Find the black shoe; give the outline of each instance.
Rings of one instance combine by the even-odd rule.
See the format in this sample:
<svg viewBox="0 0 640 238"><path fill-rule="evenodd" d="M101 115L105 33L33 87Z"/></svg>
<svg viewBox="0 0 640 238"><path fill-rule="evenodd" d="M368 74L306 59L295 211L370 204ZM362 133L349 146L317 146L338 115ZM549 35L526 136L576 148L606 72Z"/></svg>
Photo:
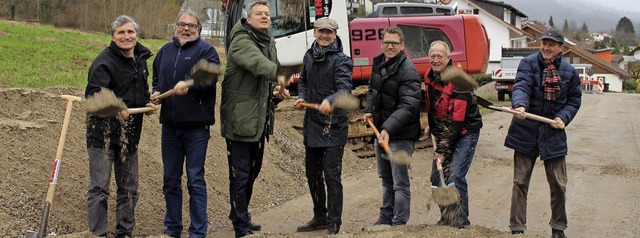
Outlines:
<svg viewBox="0 0 640 238"><path fill-rule="evenodd" d="M335 224L329 224L327 228L327 235L336 235L338 234L340 229L340 225L333 223Z"/></svg>
<svg viewBox="0 0 640 238"><path fill-rule="evenodd" d="M180 233L176 234L174 233L170 233L165 231L163 234L166 236L168 236L174 238L180 238Z"/></svg>
<svg viewBox="0 0 640 238"><path fill-rule="evenodd" d="M307 232L315 230L326 229L327 227L327 223L326 218L322 217L323 218L318 218L314 216L314 218L304 225L297 227L297 231L300 232Z"/></svg>
<svg viewBox="0 0 640 238"><path fill-rule="evenodd" d="M250 236L254 234L250 229L249 231L242 233L236 233L235 236L237 238Z"/></svg>
<svg viewBox="0 0 640 238"><path fill-rule="evenodd" d="M250 230L255 231L260 231L261 229L261 225L251 222L250 221L249 226Z"/></svg>
<svg viewBox="0 0 640 238"><path fill-rule="evenodd" d="M511 233L512 235L523 234L524 234L524 231L522 230L512 230Z"/></svg>
<svg viewBox="0 0 640 238"><path fill-rule="evenodd" d="M552 238L566 238L566 236L563 231L563 230L552 229Z"/></svg>
<svg viewBox="0 0 640 238"><path fill-rule="evenodd" d="M436 225L443 226L451 226L453 223L450 221L442 219L440 219L436 224Z"/></svg>
<svg viewBox="0 0 640 238"><path fill-rule="evenodd" d="M392 222L386 220L380 217L374 224L375 225L392 225Z"/></svg>

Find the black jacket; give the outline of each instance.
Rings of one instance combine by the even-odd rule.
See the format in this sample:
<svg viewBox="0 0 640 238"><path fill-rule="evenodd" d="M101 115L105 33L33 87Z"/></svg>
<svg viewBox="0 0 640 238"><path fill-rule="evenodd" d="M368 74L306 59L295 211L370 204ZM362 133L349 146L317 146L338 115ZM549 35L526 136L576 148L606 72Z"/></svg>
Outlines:
<svg viewBox="0 0 640 238"><path fill-rule="evenodd" d="M337 36L333 44L322 50L315 41L311 48L306 53L303 60L304 64L300 79L298 86L298 97L305 100L309 103L320 104L325 99L332 103L337 95L341 93L351 93L353 64L349 57L344 54L340 38ZM346 144L348 129L348 116L345 110L335 110L328 116L321 114L318 110L308 109L305 114L304 121L304 146L315 147L342 146Z"/></svg>
<svg viewBox="0 0 640 238"><path fill-rule="evenodd" d="M139 43L137 43L134 49L134 58L130 58L125 55L116 44L112 41L109 47L105 48L95 59L89 69L88 76L88 82L85 92L85 97L90 96L99 91L102 87L107 88L113 91L117 97L122 98L128 108L139 107L144 107L150 100L149 86L147 80L149 74L146 61L152 54L148 49ZM124 127L116 118L101 118L88 114L86 123L87 127L86 131L87 147L104 147L105 143L109 142L109 148L119 150L124 144L130 152L136 151L142 128L142 124L143 114L130 115L124 123ZM121 132L124 131L127 141L121 142Z"/></svg>
<svg viewBox="0 0 640 238"><path fill-rule="evenodd" d="M385 54L380 54L374 58L373 63L372 75L369 81L369 90L367 94L367 104L365 112L373 114L374 123L380 131L386 129L390 136L390 140L418 140L420 134L419 107L421 95L421 79L414 65L406 56L402 50L399 55L385 62Z"/></svg>
<svg viewBox="0 0 640 238"><path fill-rule="evenodd" d="M199 38L188 42L181 46L177 37L174 37L172 41L164 45L158 52L153 63L153 80L152 78L153 91L163 93L171 89L179 82L187 79L187 75L195 64L202 59L212 63L220 64L219 58L217 52L214 47ZM162 100L162 105L160 113L160 123L166 126L189 127L197 127L214 124L214 112L216 93L216 88L217 78L207 85L195 85L190 87L186 95L173 95Z"/></svg>

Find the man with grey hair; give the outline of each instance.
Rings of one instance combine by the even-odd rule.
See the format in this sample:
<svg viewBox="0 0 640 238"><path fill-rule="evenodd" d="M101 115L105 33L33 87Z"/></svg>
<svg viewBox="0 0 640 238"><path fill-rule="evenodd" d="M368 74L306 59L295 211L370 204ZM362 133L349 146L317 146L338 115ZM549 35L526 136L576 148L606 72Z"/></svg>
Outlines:
<svg viewBox="0 0 640 238"><path fill-rule="evenodd" d="M143 115L128 115L125 110L116 118L102 118L91 114L87 114L87 124L86 135L89 163L89 171L90 177L87 202L88 208L88 220L90 232L96 236L104 237L108 234L107 205L111 172L111 167L114 169L117 188L115 237L131 237L135 226L134 212L138 197L138 163L137 148L142 128ZM123 15L116 18L112 25L111 33L112 41L96 58L89 69L88 78L85 94L87 98L103 88L111 89L129 108L148 106L155 107L150 101L149 89L147 78L149 74L146 61L152 54L149 50L138 42L139 27L137 22L129 16ZM146 115L152 115L154 110Z"/></svg>
<svg viewBox="0 0 640 238"><path fill-rule="evenodd" d="M459 199L455 204L439 206L441 214L440 219L436 224L451 226L459 228L466 228L470 226L468 200L468 192L466 176L470 168L483 124L478 105L473 97L472 91L456 88L453 84L440 76L452 65L449 44L443 41L437 40L430 44L429 54L431 70L424 76L426 105L428 114L429 128L425 132L434 136L436 142L432 166L431 180L432 186L438 187L441 183L436 164L441 163L443 169L445 184L453 183L460 195Z"/></svg>
<svg viewBox="0 0 640 238"><path fill-rule="evenodd" d="M212 46L199 38L199 32L202 27L196 13L191 11L186 11L179 14L176 23L175 35L172 41L164 45L158 52L153 64L153 90L152 99L154 103L160 103L158 95L173 89L176 95L162 99L162 109L160 113L160 122L162 126L161 144L163 167L163 192L165 200L166 210L164 221L166 235L173 237L180 237L183 229L182 216L183 197L181 184L183 171L186 171L189 196L190 224L188 229L189 237L206 237L208 225L207 206L207 192L204 167L208 143L210 136L210 126L214 124L215 90L217 79L213 79L211 84L186 87L186 76L197 62L204 59L210 63L221 64L217 52Z"/></svg>

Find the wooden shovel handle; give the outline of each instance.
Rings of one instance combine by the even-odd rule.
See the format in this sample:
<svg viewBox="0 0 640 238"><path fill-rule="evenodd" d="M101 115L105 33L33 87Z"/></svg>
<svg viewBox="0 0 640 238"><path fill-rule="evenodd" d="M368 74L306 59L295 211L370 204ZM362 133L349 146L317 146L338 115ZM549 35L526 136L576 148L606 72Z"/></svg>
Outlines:
<svg viewBox="0 0 640 238"><path fill-rule="evenodd" d="M131 108L127 109L128 113L131 115L133 114L137 114L149 112L154 110L154 108L152 107L141 107L139 108Z"/></svg>
<svg viewBox="0 0 640 238"><path fill-rule="evenodd" d="M157 98L159 100L161 100L170 96L174 94L176 92L172 89L170 90L169 90L164 93L160 94ZM190 87L194 85L194 80L192 79L185 81L187 83L183 86L186 87Z"/></svg>
<svg viewBox="0 0 640 238"><path fill-rule="evenodd" d="M556 123L554 120L540 116L526 112L524 113L526 118L537 121L549 124L554 124ZM516 115L517 114L519 114L519 112L512 108L500 106L493 106L493 105L489 107L491 107L498 110Z"/></svg>
<svg viewBox="0 0 640 238"><path fill-rule="evenodd" d="M369 125L373 130L377 138L379 135L380 134L378 130L375 126L373 122L372 118L368 117L366 120ZM390 151L388 143L383 141L378 140L379 145L383 148L386 154L389 154L389 150Z"/></svg>
<svg viewBox="0 0 640 238"><path fill-rule="evenodd" d="M318 110L320 105L319 104L307 103L298 103L298 105L303 107L311 109L315 109Z"/></svg>
<svg viewBox="0 0 640 238"><path fill-rule="evenodd" d="M62 95L60 98L67 101L66 109L61 132L55 158L54 165L50 179L49 184L48 192L47 193L46 202L52 203L53 198L56 184L61 161L62 155L67 133L73 107L73 102L80 102L82 99L78 97L69 95Z"/></svg>

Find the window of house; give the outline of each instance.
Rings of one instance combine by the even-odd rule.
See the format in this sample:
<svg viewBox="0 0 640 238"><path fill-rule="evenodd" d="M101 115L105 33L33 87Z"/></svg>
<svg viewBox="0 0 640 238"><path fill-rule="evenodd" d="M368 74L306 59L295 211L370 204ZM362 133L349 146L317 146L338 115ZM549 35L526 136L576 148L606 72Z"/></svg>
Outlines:
<svg viewBox="0 0 640 238"><path fill-rule="evenodd" d="M415 58L421 58L428 57L429 48L431 43L434 41L439 40L443 41L449 45L451 52L455 51L454 50L450 40L442 30L436 28L432 28L416 26L398 25L399 29L400 27L404 33L405 39L416 39L412 40L405 41L405 45L406 51L410 57Z"/></svg>
<svg viewBox="0 0 640 238"><path fill-rule="evenodd" d="M579 64L580 62L580 57L576 57L578 56L572 58L572 64Z"/></svg>

